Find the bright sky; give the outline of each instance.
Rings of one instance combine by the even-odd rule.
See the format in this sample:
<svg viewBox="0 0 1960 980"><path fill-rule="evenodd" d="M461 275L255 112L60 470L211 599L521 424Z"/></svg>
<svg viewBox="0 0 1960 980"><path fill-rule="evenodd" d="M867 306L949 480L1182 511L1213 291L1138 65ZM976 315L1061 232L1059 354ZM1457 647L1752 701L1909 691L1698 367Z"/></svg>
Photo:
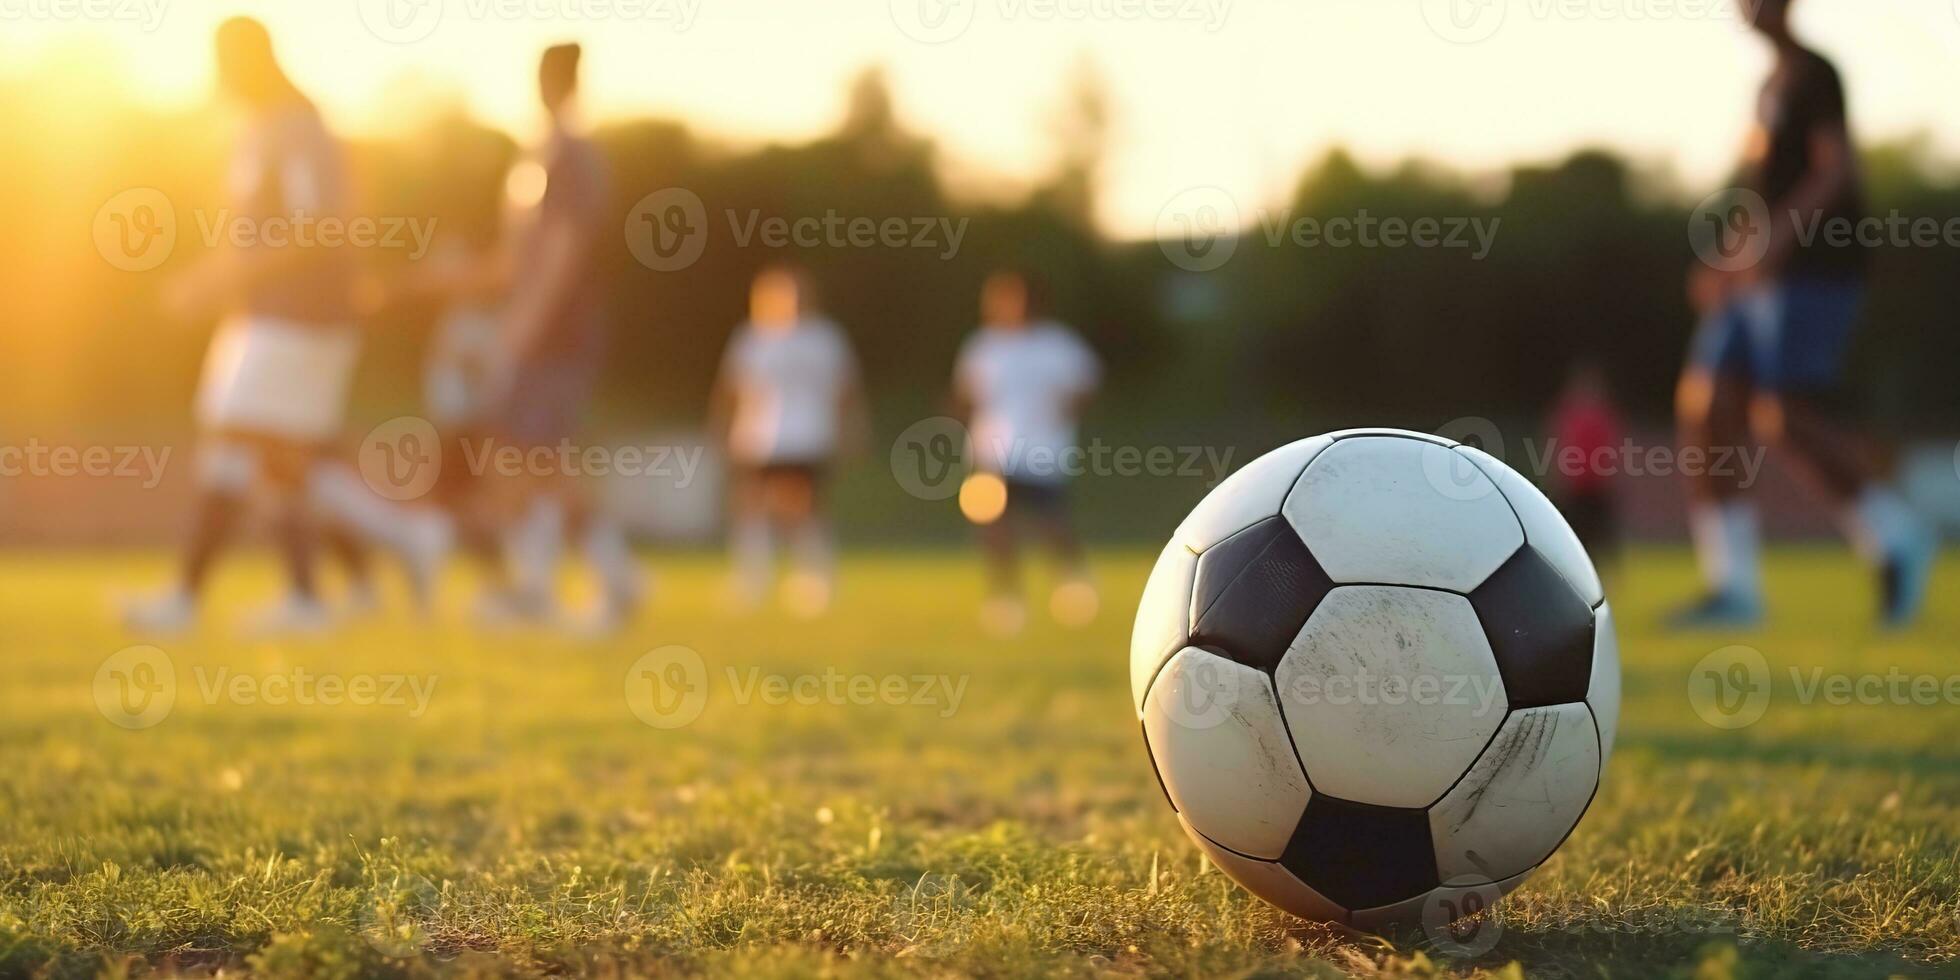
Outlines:
<svg viewBox="0 0 1960 980"><path fill-rule="evenodd" d="M150 99L178 103L207 95L211 28L229 13L250 13L268 22L293 73L344 129L385 127L405 77L460 91L474 113L523 135L531 128L535 56L549 41L584 41L592 113L678 115L706 135L737 140L804 139L837 123L846 81L867 63L887 66L905 122L935 138L956 168L1023 179L1049 166L1049 124L1072 66L1086 54L1108 82L1117 113L1114 153L1099 211L1107 228L1126 237L1148 235L1165 203L1192 186L1222 186L1247 219L1282 195L1302 166L1337 143L1382 163L1415 153L1472 170L1552 157L1579 146L1605 144L1669 164L1690 182L1716 183L1738 148L1766 53L1741 27L1737 0L256 0L0 0L0 73L77 39L118 53L129 88ZM1799 29L1837 59L1847 78L1863 138L1929 132L1946 155L1960 157L1954 95L1960 92L1960 0L1799 0Z"/></svg>

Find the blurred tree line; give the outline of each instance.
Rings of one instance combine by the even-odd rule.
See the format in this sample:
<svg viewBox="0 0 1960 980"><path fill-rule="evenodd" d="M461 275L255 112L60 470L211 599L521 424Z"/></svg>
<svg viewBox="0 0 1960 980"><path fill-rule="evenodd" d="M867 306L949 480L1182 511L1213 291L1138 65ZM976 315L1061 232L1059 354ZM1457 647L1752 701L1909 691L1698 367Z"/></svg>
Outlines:
<svg viewBox="0 0 1960 980"><path fill-rule="evenodd" d="M1605 151L1478 177L1416 160L1386 171L1366 169L1336 150L1306 169L1283 205L1238 202L1247 225L1228 264L1203 274L1179 269L1154 242L1115 242L1098 233L1090 217L1110 113L1092 74L1080 76L1057 103L1055 171L1012 202L974 203L950 192L932 143L900 125L881 76L867 72L834 133L806 143L730 148L671 121L611 123L597 131L612 164L617 222L598 251L611 286L614 336L603 410L608 429L695 425L725 338L745 312L747 279L762 265L793 259L813 271L826 307L854 336L882 417L895 428L938 407L959 341L974 324L978 282L999 265L1036 269L1051 285L1055 313L1083 331L1109 362L1108 430L1176 434L1239 420L1273 431L1362 420L1430 428L1455 417L1536 418L1575 359L1597 359L1635 415L1662 420L1692 322L1681 284L1689 263L1688 212L1700 195ZM156 311L158 288L202 251L198 220L221 206L225 125L209 110L162 113L123 108L81 115L39 96L29 80L0 83L0 124L18 138L0 160L0 267L6 270L0 413L18 423L171 433L183 428L208 325L170 323ZM1947 373L1959 362L1960 255L1951 249L1894 249L1876 257L1873 299L1854 356L1855 391L1901 434L1960 422L1960 397ZM439 239L487 233L518 149L509 136L452 112L408 133L354 142L363 214L437 221ZM856 216L968 220L956 256L936 248L735 247L727 214L739 219ZM1349 216L1499 220L1490 254L1445 248L1310 248L1268 242L1260 222ZM168 263L150 272L119 271L95 252L90 231L101 204L128 187L157 187L177 205L179 242ZM417 408L422 347L437 311L398 307L375 321L354 424ZM646 193L687 187L704 201L712 234L699 261L679 272L656 272L638 264L624 243L624 218ZM1948 219L1960 215L1960 181L1919 143L1868 148L1872 210ZM377 251L370 262L384 278L411 260L404 251Z"/></svg>

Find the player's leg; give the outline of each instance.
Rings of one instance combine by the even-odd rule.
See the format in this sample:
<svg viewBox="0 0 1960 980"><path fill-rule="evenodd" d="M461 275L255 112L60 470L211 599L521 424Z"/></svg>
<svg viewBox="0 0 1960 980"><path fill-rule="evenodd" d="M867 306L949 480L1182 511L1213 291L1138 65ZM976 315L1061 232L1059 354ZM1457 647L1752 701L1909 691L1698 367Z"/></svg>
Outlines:
<svg viewBox="0 0 1960 980"><path fill-rule="evenodd" d="M579 477L571 474L560 474L557 496L566 502L567 541L576 545L580 556L599 583L601 591L598 604L581 622L582 631L594 634L610 634L627 625L640 608L645 590L644 575L626 537L624 526L599 503Z"/></svg>
<svg viewBox="0 0 1960 980"><path fill-rule="evenodd" d="M1025 494L1031 489L1035 497L1029 512L1057 563L1059 580L1050 597L1050 614L1063 625L1082 626L1094 620L1099 608L1099 595L1089 573L1085 552L1068 508L1065 489L1060 485L1043 485L1036 488L1021 488Z"/></svg>
<svg viewBox="0 0 1960 980"><path fill-rule="evenodd" d="M250 493L258 479L259 455L253 446L214 435L204 438L198 452L196 476L198 486L189 531L182 548L176 583L163 593L131 603L123 612L128 627L149 632L175 632L189 627L196 617L197 607L218 558L230 542L249 502Z"/></svg>
<svg viewBox="0 0 1960 980"><path fill-rule="evenodd" d="M1705 594L1668 617L1673 626L1685 628L1751 625L1761 618L1760 527L1754 507L1747 499L1739 475L1726 468L1703 466L1688 474L1690 506L1689 527ZM1748 415L1753 376L1746 311L1741 302L1733 302L1706 318L1697 331L1690 358L1676 391L1677 438L1683 450L1697 452L1703 460L1714 458L1717 451L1733 452L1749 445Z"/></svg>
<svg viewBox="0 0 1960 980"><path fill-rule="evenodd" d="M1017 501L1014 485L1009 482L1005 510L995 520L980 526L979 537L985 571L987 594L982 606L982 625L988 632L1002 636L1014 635L1024 628L1027 614L1021 586L1018 550L1019 525L1025 517L1025 503Z"/></svg>
<svg viewBox="0 0 1960 980"><path fill-rule="evenodd" d="M1752 405L1751 420L1759 439L1783 451L1801 477L1831 504L1852 547L1878 572L1882 620L1888 625L1903 625L1915 619L1924 601L1938 541L1927 526L1878 475L1865 440L1830 409L1827 394L1838 386L1842 359L1861 304L1861 288L1853 283L1799 280L1780 285L1774 296L1775 350L1768 381Z"/></svg>
<svg viewBox="0 0 1960 980"><path fill-rule="evenodd" d="M264 479L273 507L271 531L287 577L288 591L284 600L252 618L253 632L303 632L320 630L330 625L331 616L319 596L315 569L320 536L306 490L308 478L321 455L316 447L294 441L270 438L263 439Z"/></svg>
<svg viewBox="0 0 1960 980"><path fill-rule="evenodd" d="M727 599L732 607L742 610L752 610L761 605L771 590L774 574L774 530L771 526L763 467L752 463L737 463L733 468L728 499L729 525L727 545L730 576L727 585Z"/></svg>
<svg viewBox="0 0 1960 980"><path fill-rule="evenodd" d="M786 585L785 599L791 611L799 616L814 617L827 611L832 601L835 587L835 556L830 529L821 509L821 470L816 464L777 468L770 474L768 492L771 509L788 540L793 563L793 571Z"/></svg>

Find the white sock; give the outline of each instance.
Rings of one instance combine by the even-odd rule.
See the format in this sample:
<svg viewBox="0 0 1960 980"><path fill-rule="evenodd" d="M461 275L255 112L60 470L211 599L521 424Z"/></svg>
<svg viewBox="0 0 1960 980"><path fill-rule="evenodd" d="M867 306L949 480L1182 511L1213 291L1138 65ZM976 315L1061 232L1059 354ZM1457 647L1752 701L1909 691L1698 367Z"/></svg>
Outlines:
<svg viewBox="0 0 1960 980"><path fill-rule="evenodd" d="M612 599L630 601L636 598L641 590L641 572L618 523L606 518L593 518L587 529L582 544L583 555L603 584L607 595Z"/></svg>
<svg viewBox="0 0 1960 980"><path fill-rule="evenodd" d="M324 515L368 540L395 551L420 555L429 550L447 550L449 535L448 520L442 513L403 506L380 496L369 489L352 469L338 462L315 466L309 474L307 490L309 501Z"/></svg>
<svg viewBox="0 0 1960 980"><path fill-rule="evenodd" d="M1759 526L1754 506L1738 499L1723 503L1697 503L1690 508L1690 528L1699 566L1705 583L1713 591L1753 601L1761 599L1760 558L1761 547Z"/></svg>
<svg viewBox="0 0 1960 980"><path fill-rule="evenodd" d="M821 520L813 518L796 527L793 538L793 545L799 572L828 586L834 584L835 570L835 560L834 549L828 526Z"/></svg>
<svg viewBox="0 0 1960 980"><path fill-rule="evenodd" d="M564 515L562 504L554 497L541 497L536 499L506 535L506 551L513 566L510 570L512 581L519 593L528 596L548 597L562 552Z"/></svg>
<svg viewBox="0 0 1960 980"><path fill-rule="evenodd" d="M730 532L730 556L735 578L734 583L747 599L760 600L768 591L773 574L773 552L772 529L766 519L744 517L736 520Z"/></svg>
<svg viewBox="0 0 1960 980"><path fill-rule="evenodd" d="M1840 524L1853 549L1869 563L1878 564L1890 555L1912 546L1923 532L1918 518L1906 503L1895 493L1876 484L1867 487L1840 512Z"/></svg>

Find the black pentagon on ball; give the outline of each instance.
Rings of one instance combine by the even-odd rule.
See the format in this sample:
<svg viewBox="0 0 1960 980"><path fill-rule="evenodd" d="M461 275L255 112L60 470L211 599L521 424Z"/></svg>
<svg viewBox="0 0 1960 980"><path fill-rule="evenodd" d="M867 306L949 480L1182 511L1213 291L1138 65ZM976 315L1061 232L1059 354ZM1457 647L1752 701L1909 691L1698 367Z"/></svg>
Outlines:
<svg viewBox="0 0 1960 980"><path fill-rule="evenodd" d="M1513 709L1580 702L1586 698L1591 672L1596 624L1594 612L1562 575L1538 552L1527 543L1469 595L1499 666L1509 706Z"/></svg>
<svg viewBox="0 0 1960 980"><path fill-rule="evenodd" d="M1333 583L1285 518L1273 516L1214 545L1199 556L1193 589L1191 645L1214 649L1240 663L1271 673Z"/></svg>
<svg viewBox="0 0 1960 980"><path fill-rule="evenodd" d="M1422 895L1440 884L1429 821L1425 810L1371 805L1314 794L1278 863L1323 896L1351 911L1380 907Z"/></svg>

